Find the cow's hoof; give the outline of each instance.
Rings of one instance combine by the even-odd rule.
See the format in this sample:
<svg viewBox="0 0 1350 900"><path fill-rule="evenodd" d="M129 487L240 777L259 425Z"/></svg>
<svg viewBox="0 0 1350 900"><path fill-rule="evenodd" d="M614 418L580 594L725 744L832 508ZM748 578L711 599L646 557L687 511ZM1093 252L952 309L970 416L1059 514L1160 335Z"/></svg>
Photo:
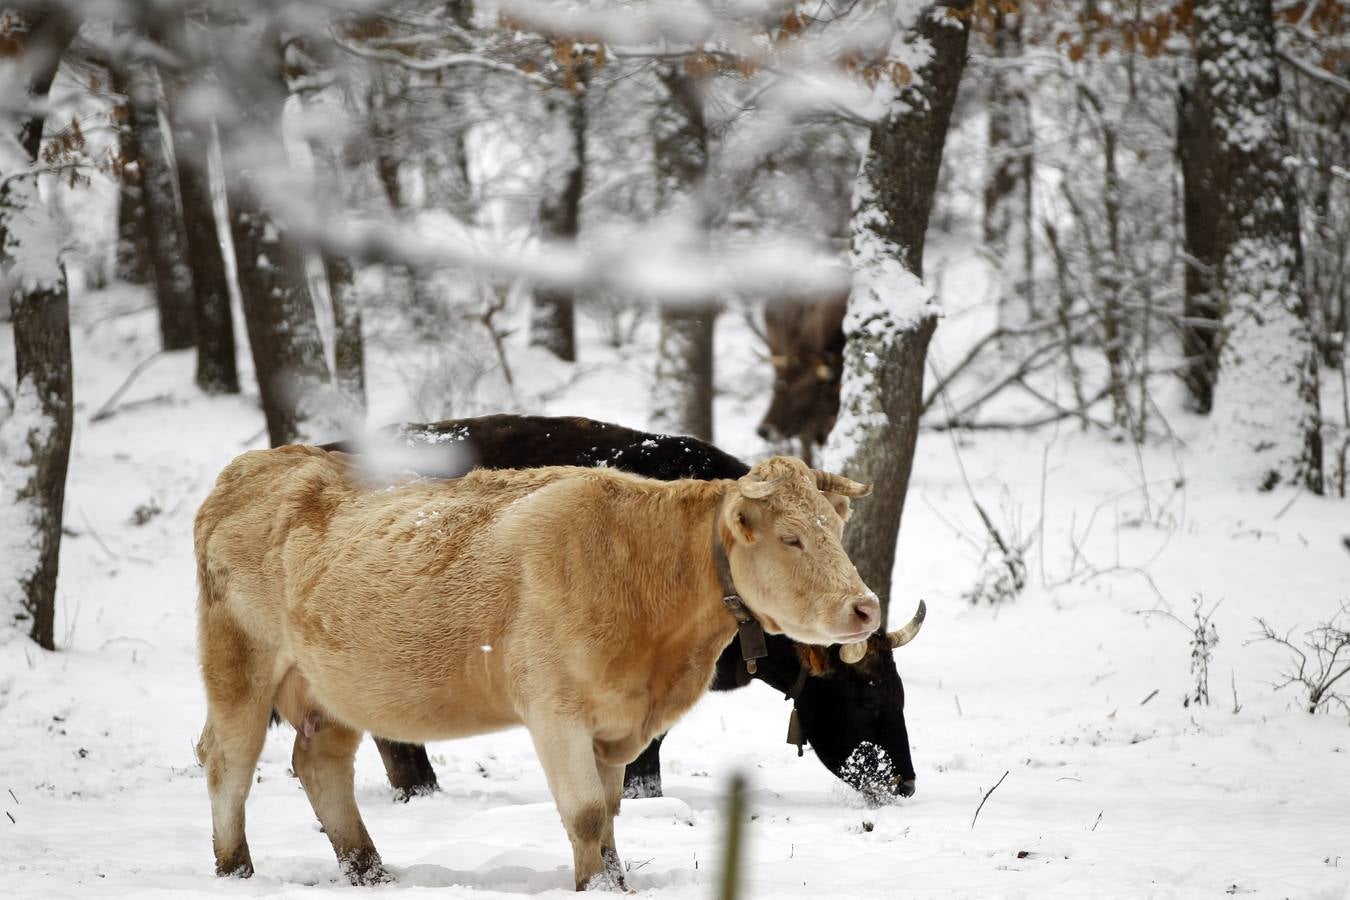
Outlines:
<svg viewBox="0 0 1350 900"><path fill-rule="evenodd" d="M577 891L604 891L628 894L635 894L628 887L625 876L624 866L615 849L611 848L602 848L602 857L603 869L582 883L577 884Z"/></svg>
<svg viewBox="0 0 1350 900"><path fill-rule="evenodd" d="M394 878L384 869L378 852L372 849L355 852L340 859L339 864L343 874L352 885L365 886L393 882Z"/></svg>
<svg viewBox="0 0 1350 900"><path fill-rule="evenodd" d="M641 799L663 797L661 780L659 776L640 776L625 782L623 793L623 799Z"/></svg>
<svg viewBox="0 0 1350 900"><path fill-rule="evenodd" d="M246 846L234 853L224 857L218 857L216 865L216 876L221 877L250 878L254 873L254 869L249 852Z"/></svg>

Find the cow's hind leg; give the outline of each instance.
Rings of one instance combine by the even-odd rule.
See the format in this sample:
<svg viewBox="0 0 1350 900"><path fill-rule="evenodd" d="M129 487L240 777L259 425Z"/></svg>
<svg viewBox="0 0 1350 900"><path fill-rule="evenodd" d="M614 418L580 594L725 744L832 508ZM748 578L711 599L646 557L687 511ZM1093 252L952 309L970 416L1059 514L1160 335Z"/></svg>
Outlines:
<svg viewBox="0 0 1350 900"><path fill-rule="evenodd" d="M379 855L361 818L354 796L354 758L362 736L361 732L326 720L318 722L315 729L308 718L299 728L292 758L293 769L300 780L319 820L331 842L343 873L354 884L370 884L388 880Z"/></svg>
<svg viewBox="0 0 1350 900"><path fill-rule="evenodd" d="M197 747L197 757L205 768L212 810L214 851L217 875L247 877L254 871L245 835L245 806L271 715L273 686L269 678L270 655L254 645L225 612L204 619L200 634L201 662L207 697L207 720Z"/></svg>
<svg viewBox="0 0 1350 900"><path fill-rule="evenodd" d="M612 824L605 786L598 771L591 734L579 723L551 717L543 720L529 720L529 728L551 791L573 848L575 885L578 891L594 887L620 887L608 875L601 851L602 840L607 833L612 837Z"/></svg>

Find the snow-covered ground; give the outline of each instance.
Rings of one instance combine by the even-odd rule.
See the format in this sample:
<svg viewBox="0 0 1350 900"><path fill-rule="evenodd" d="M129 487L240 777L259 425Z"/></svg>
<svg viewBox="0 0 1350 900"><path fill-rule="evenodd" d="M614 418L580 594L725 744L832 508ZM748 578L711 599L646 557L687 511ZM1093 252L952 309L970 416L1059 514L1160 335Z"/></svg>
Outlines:
<svg viewBox="0 0 1350 900"><path fill-rule="evenodd" d="M1209 470L1203 421L1172 420L1192 446L1134 447L1072 430L920 438L894 589L898 620L922 597L930 609L923 635L900 652L919 788L915 798L874 810L784 741L788 707L762 685L705 698L664 745L666 798L625 802L617 837L637 894L673 899L710 897L717 889L726 781L739 768L750 777L745 897L1214 897L1350 897L1350 730L1344 717L1306 714L1294 689L1271 689L1288 655L1267 643L1250 643L1258 615L1296 634L1330 617L1350 594L1350 555L1340 544L1350 520L1345 501L1239 490ZM571 890L570 850L523 730L432 746L443 792L405 805L393 802L372 744L358 756L358 802L396 884L348 888L289 765L292 734L284 727L270 733L249 805L249 838L258 874L248 882L213 878L205 779L191 751L205 714L195 657L191 518L217 472L234 454L264 441L254 397L204 398L191 387L192 354L165 355L135 382L110 420L88 421L128 372L155 349L155 323L144 296L121 288L75 298L78 409L62 559L57 653L46 654L12 631L0 632L0 897L429 895L479 898ZM575 371L513 346L523 404L566 378L569 386L539 398L537 408L643 425L652 335L617 353L589 331ZM753 360L744 321L723 316L719 443L746 456L766 452L753 434L769 373ZM986 540L971 501L972 490L1007 536L1027 542L1028 587L1014 602L971 606ZM1218 630L1209 673L1210 706L1182 705L1193 686L1189 627L1196 596ZM385 351L371 364L375 422L407 416L405 373ZM978 265L958 260L945 283L952 319L939 330L939 357L971 329L959 293L978 293ZM0 326L0 370L11 371L9 326ZM1007 773L973 821L982 798Z"/></svg>

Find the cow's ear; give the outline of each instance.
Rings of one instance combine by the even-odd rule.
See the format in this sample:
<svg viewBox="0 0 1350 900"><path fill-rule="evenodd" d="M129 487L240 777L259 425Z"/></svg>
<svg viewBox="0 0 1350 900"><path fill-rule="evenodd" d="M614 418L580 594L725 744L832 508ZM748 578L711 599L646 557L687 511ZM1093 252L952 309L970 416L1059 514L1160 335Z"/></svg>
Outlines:
<svg viewBox="0 0 1350 900"><path fill-rule="evenodd" d="M840 494L826 491L822 492L827 500L828 500L843 522L847 522L851 514L851 503L849 498Z"/></svg>
<svg viewBox="0 0 1350 900"><path fill-rule="evenodd" d="M754 543L756 539L756 532L762 523L763 514L756 503L737 498L733 503L729 512L729 524L737 538L747 543Z"/></svg>

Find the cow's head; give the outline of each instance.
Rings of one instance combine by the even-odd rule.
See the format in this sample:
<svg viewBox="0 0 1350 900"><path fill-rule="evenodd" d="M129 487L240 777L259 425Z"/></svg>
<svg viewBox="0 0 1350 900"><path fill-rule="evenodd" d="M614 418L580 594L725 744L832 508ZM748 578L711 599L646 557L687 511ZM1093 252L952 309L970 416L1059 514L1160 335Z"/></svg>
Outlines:
<svg viewBox="0 0 1350 900"><path fill-rule="evenodd" d="M719 527L737 590L768 633L783 633L800 642L823 645L864 641L880 624L880 604L875 594L868 590L845 553L841 539L848 498L865 496L871 488L838 475L810 469L798 458L778 456L760 462L734 484L724 499Z"/></svg>
<svg viewBox="0 0 1350 900"><path fill-rule="evenodd" d="M810 676L803 681L796 703L801 739L810 744L820 761L837 776L875 803L894 796L910 797L915 791L915 776L904 714L905 699L903 686L892 652L916 635L924 617L923 604L909 624L891 633L875 633L864 644L841 647L796 647L800 663Z"/></svg>
<svg viewBox="0 0 1350 900"><path fill-rule="evenodd" d="M759 436L767 441L776 442L789 438L796 438L808 443L823 445L832 429L838 414L842 365L842 356L836 353L790 351L770 357L775 371L770 405L757 429Z"/></svg>

